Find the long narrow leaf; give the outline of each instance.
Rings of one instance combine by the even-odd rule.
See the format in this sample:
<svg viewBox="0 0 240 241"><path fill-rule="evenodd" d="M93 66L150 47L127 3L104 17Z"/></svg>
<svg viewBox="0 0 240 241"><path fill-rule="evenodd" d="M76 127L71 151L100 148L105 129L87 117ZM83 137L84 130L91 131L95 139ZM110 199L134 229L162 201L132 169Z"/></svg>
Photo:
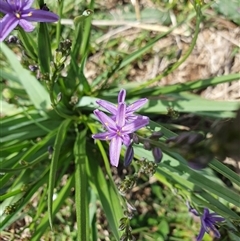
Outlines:
<svg viewBox="0 0 240 241"><path fill-rule="evenodd" d="M50 106L50 100L49 96L47 92L37 79L32 75L31 76L30 72L23 68L19 61L13 52L3 43L1 43L1 49L8 60L11 66L15 73L19 75L19 79L22 85L26 91L30 99L34 105L37 109L47 110Z"/></svg>
<svg viewBox="0 0 240 241"><path fill-rule="evenodd" d="M74 147L75 165L75 189L76 211L77 220L78 234L78 240L89 240L90 235L89 228L89 212L88 208L89 204L88 197L88 192L87 185L88 183L86 171L86 164L87 160L86 151L86 133L86 129L77 134L77 136Z"/></svg>
<svg viewBox="0 0 240 241"><path fill-rule="evenodd" d="M71 120L67 119L62 122L62 123L59 127L54 146L54 148L51 165L50 168L49 180L48 187L48 206L49 222L52 229L53 223L53 215L52 217L53 211L52 213L53 205L53 191L55 183L55 178L57 170L58 161L59 159L60 151L64 142L64 141L68 127L71 122Z"/></svg>

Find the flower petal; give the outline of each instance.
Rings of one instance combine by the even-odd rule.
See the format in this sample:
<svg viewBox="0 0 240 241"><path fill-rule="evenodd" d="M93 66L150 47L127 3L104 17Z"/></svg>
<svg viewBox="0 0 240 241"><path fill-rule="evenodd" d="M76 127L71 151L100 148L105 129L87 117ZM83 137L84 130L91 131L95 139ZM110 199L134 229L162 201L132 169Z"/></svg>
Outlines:
<svg viewBox="0 0 240 241"><path fill-rule="evenodd" d="M196 240L199 241L201 241L202 240L205 233L205 230L202 226L199 233L199 234Z"/></svg>
<svg viewBox="0 0 240 241"><path fill-rule="evenodd" d="M100 133L92 135L92 138L106 141L109 140L111 140L115 135L113 133L107 132L103 132L105 133Z"/></svg>
<svg viewBox="0 0 240 241"><path fill-rule="evenodd" d="M127 147L131 144L131 139L129 135L122 135L122 140L124 145Z"/></svg>
<svg viewBox="0 0 240 241"><path fill-rule="evenodd" d="M117 107L113 104L107 101L103 100L97 100L96 103L110 112L111 114L116 115L117 111Z"/></svg>
<svg viewBox="0 0 240 241"><path fill-rule="evenodd" d="M23 10L25 10L30 9L30 8L32 5L34 1L35 0L24 0L24 3L22 5ZM21 0L20 1L21 3Z"/></svg>
<svg viewBox="0 0 240 241"><path fill-rule="evenodd" d="M220 238L221 237L220 233L214 225L215 224L210 223L209 226L209 228L213 231L214 235L216 238Z"/></svg>
<svg viewBox="0 0 240 241"><path fill-rule="evenodd" d="M20 19L19 24L24 30L24 31L29 32L33 31L35 27L29 22L24 19Z"/></svg>
<svg viewBox="0 0 240 241"><path fill-rule="evenodd" d="M122 129L123 132L126 133L132 133L141 128L149 124L149 118L145 116L138 116L138 118L132 122L125 125Z"/></svg>
<svg viewBox="0 0 240 241"><path fill-rule="evenodd" d="M116 118L116 122L119 127L123 127L125 125L126 117L125 112L126 114L126 104L124 103L120 103L118 106L118 108Z"/></svg>
<svg viewBox="0 0 240 241"><path fill-rule="evenodd" d="M210 221L214 223L215 222L221 222L225 221L225 218L222 217L215 213L211 213L210 215L209 213L209 217Z"/></svg>
<svg viewBox="0 0 240 241"><path fill-rule="evenodd" d="M117 136L111 140L109 151L110 158L110 162L113 166L117 167L119 163L120 152L121 150L122 143L122 139L118 136Z"/></svg>
<svg viewBox="0 0 240 241"><path fill-rule="evenodd" d="M19 21L19 20L12 15L8 14L6 14L0 21L0 42L4 40L14 28L18 25Z"/></svg>
<svg viewBox="0 0 240 241"><path fill-rule="evenodd" d="M28 15L28 16L24 18L29 21L40 22L54 22L58 21L59 17L58 15L49 11L36 9L30 8L32 9L27 10L27 12L22 13Z"/></svg>
<svg viewBox="0 0 240 241"><path fill-rule="evenodd" d="M94 111L94 114L104 126L105 127L110 131L118 128L116 128L116 123L109 117L104 113L101 111L99 111L98 109Z"/></svg>
<svg viewBox="0 0 240 241"><path fill-rule="evenodd" d="M134 102L127 107L127 113L132 112L134 112L140 108L148 102L148 99L147 98L143 98L141 99L140 99Z"/></svg>
<svg viewBox="0 0 240 241"><path fill-rule="evenodd" d="M126 92L126 90L125 89L121 89L121 90L118 95L118 103L120 103L125 102Z"/></svg>
<svg viewBox="0 0 240 241"><path fill-rule="evenodd" d="M0 0L0 12L7 14L8 14L12 12L12 8L11 7L6 1L2 0Z"/></svg>

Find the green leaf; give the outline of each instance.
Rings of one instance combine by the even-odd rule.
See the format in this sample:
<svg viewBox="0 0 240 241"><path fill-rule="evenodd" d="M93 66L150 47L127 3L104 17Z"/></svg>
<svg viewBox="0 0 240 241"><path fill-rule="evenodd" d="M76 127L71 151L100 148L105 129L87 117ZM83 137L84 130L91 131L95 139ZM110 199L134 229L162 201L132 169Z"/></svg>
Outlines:
<svg viewBox="0 0 240 241"><path fill-rule="evenodd" d="M50 38L48 30L48 27L46 23L40 23L38 35L38 55L40 68L42 73L50 73L50 61L52 58L51 47Z"/></svg>
<svg viewBox="0 0 240 241"><path fill-rule="evenodd" d="M29 57L33 58L31 59L37 62L37 47L36 43L30 34L26 33L21 27L18 28L19 34L20 35L18 35L22 43L23 44L26 51L25 55L26 54L30 56Z"/></svg>
<svg viewBox="0 0 240 241"><path fill-rule="evenodd" d="M119 221L123 216L123 212L122 207L120 203L119 194L117 193L113 183L106 179L104 174L99 163L97 162L98 156L94 155L92 148L88 150L89 161L88 164L88 173L89 177L92 181L92 185L91 185L98 194L98 196L101 202L103 209L112 232L116 239L117 240L119 240L119 230L118 232Z"/></svg>
<svg viewBox="0 0 240 241"><path fill-rule="evenodd" d="M52 229L53 223L53 215L52 217L53 211L52 213L53 207L53 192L55 184L55 179L57 170L58 162L60 154L61 148L63 148L62 144L63 145L68 128L69 124L70 126L71 120L69 119L65 119L59 127L57 135L55 140L54 147L51 164L50 169L49 177L48 190L48 206L49 222Z"/></svg>
<svg viewBox="0 0 240 241"><path fill-rule="evenodd" d="M42 110L46 110L50 108L51 104L49 96L47 92L37 79L33 76L32 76L30 72L23 68L19 61L13 52L3 43L1 43L1 49L8 60L12 68L17 75L19 75L19 79L21 83L21 84L25 89L29 97L36 109Z"/></svg>
<svg viewBox="0 0 240 241"><path fill-rule="evenodd" d="M86 136L87 128L79 133L77 133L77 135L74 147L75 165L75 189L76 211L78 236L78 240L89 240L90 235L89 224L89 212L88 183L86 171L86 162L88 162L88 160L86 154Z"/></svg>

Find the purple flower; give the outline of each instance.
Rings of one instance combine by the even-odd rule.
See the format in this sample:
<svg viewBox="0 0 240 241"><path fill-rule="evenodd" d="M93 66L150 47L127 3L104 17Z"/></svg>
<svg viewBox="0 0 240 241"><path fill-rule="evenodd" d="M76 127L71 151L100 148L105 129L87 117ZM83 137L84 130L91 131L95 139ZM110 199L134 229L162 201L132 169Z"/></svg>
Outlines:
<svg viewBox="0 0 240 241"><path fill-rule="evenodd" d="M210 229L214 234L214 235L216 238L220 238L220 234L216 227L215 226L216 222L222 222L226 220L215 213L210 213L209 209L208 208L204 208L204 211L202 216L201 217L201 228L198 236L196 239L196 241L200 241L203 239L205 232L209 233ZM195 215L195 216L199 216L199 215L196 209L192 208L188 202L189 211Z"/></svg>
<svg viewBox="0 0 240 241"><path fill-rule="evenodd" d="M4 13L5 15L0 21L0 41L3 41L14 28L18 25L20 25L26 32L30 32L33 31L34 27L30 22L53 22L58 21L59 17L55 14L51 12L43 10L31 8L31 4L32 5L34 0L0 0L0 12Z"/></svg>
<svg viewBox="0 0 240 241"><path fill-rule="evenodd" d="M144 116L138 116L130 123L126 123L126 110L127 108L125 103L119 103L116 113L116 120L114 120L101 111L97 110L94 111L95 116L96 116L106 129L106 132L92 135L93 139L107 140L111 140L110 145L109 155L110 157L110 161L112 165L117 167L119 162L119 158L122 144L123 144L128 147L131 143L130 134L148 124L149 122L149 118Z"/></svg>
<svg viewBox="0 0 240 241"><path fill-rule="evenodd" d="M126 111L125 117L127 121L131 121L136 119L137 117L138 116L133 113L136 111L144 105L148 100L147 98L144 98L140 99L127 106ZM96 103L110 112L113 116L112 118L115 120L116 118L117 110L117 106L107 101L103 100L97 100ZM123 89L119 92L118 97L118 105L121 103L125 103L126 92L127 91Z"/></svg>
<svg viewBox="0 0 240 241"><path fill-rule="evenodd" d="M204 207L204 212L202 216L201 217L201 227L200 232L197 238L197 241L201 241L205 233L206 232L213 231L214 235L216 238L220 238L220 234L218 230L216 229L215 224L217 222L221 222L225 220L224 218L219 216L218 214L214 213L210 213L209 209L205 208Z"/></svg>

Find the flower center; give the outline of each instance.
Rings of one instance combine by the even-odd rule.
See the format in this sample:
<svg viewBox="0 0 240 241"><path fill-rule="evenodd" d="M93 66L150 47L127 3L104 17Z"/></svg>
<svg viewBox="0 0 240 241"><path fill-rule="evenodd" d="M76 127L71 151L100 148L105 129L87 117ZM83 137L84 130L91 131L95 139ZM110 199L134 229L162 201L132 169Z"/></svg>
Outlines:
<svg viewBox="0 0 240 241"><path fill-rule="evenodd" d="M18 11L17 13L16 11L15 16L20 19L21 17L21 15Z"/></svg>
<svg viewBox="0 0 240 241"><path fill-rule="evenodd" d="M117 130L117 134L118 136L122 136L121 130Z"/></svg>
<svg viewBox="0 0 240 241"><path fill-rule="evenodd" d="M32 12L26 13L28 14L23 14L23 16L22 16L21 12L16 12L15 15L19 20L21 17L29 17L32 16Z"/></svg>

